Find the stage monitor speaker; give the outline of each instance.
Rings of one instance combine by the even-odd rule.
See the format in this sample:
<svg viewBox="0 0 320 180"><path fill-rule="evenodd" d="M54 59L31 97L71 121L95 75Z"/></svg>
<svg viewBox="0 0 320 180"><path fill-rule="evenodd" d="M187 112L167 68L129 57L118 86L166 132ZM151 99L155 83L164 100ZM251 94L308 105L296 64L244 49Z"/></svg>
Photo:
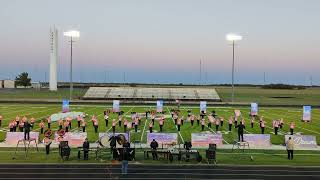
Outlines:
<svg viewBox="0 0 320 180"><path fill-rule="evenodd" d="M214 150L215 152L216 148L216 144L209 144L209 150Z"/></svg>

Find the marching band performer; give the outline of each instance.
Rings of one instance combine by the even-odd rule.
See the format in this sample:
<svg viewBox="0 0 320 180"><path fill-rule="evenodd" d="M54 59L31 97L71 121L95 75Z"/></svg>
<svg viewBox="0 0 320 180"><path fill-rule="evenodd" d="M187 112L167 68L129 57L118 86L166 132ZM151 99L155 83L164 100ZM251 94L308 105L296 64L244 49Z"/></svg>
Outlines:
<svg viewBox="0 0 320 180"><path fill-rule="evenodd" d="M14 121L13 119L10 123L9 121L9 126L10 132L14 132Z"/></svg>
<svg viewBox="0 0 320 180"><path fill-rule="evenodd" d="M16 132L17 130L17 125L18 127L17 121L14 120L13 122L14 128L13 127L13 132Z"/></svg>
<svg viewBox="0 0 320 180"><path fill-rule="evenodd" d="M235 129L238 124L238 117L236 115L234 118L234 121Z"/></svg>
<svg viewBox="0 0 320 180"><path fill-rule="evenodd" d="M181 118L178 118L176 123L178 130L179 132L180 130L181 122Z"/></svg>
<svg viewBox="0 0 320 180"><path fill-rule="evenodd" d="M273 122L273 126L275 135L279 134L278 133L279 125L279 121L278 120L274 120Z"/></svg>
<svg viewBox="0 0 320 180"><path fill-rule="evenodd" d="M234 117L230 116L228 121L229 125L229 130L231 133L233 121L233 118Z"/></svg>
<svg viewBox="0 0 320 180"><path fill-rule="evenodd" d="M202 132L203 130L204 132L205 121L204 117L201 121Z"/></svg>
<svg viewBox="0 0 320 180"><path fill-rule="evenodd" d="M139 123L139 119L140 118L136 117L134 122L135 132L137 132Z"/></svg>
<svg viewBox="0 0 320 180"><path fill-rule="evenodd" d="M61 130L63 125L63 121L64 120L60 119L58 121L59 130Z"/></svg>
<svg viewBox="0 0 320 180"><path fill-rule="evenodd" d="M153 122L151 120L149 124L149 129L150 133L154 132L152 131L153 127Z"/></svg>
<svg viewBox="0 0 320 180"><path fill-rule="evenodd" d="M173 116L175 123L176 126L177 124L178 116L176 112L175 112Z"/></svg>
<svg viewBox="0 0 320 180"><path fill-rule="evenodd" d="M49 130L51 127L51 117L50 115L47 119L48 126Z"/></svg>
<svg viewBox="0 0 320 180"><path fill-rule="evenodd" d="M66 119L63 125L64 125L65 132L68 132L69 130L69 121Z"/></svg>
<svg viewBox="0 0 320 180"><path fill-rule="evenodd" d="M85 119L82 119L81 121L81 125L84 133L86 130L86 123Z"/></svg>
<svg viewBox="0 0 320 180"><path fill-rule="evenodd" d="M31 128L33 128L36 120L34 119L36 118L31 117L30 120Z"/></svg>
<svg viewBox="0 0 320 180"><path fill-rule="evenodd" d="M78 115L76 119L77 119L78 128L80 128L81 122L82 119L80 115Z"/></svg>
<svg viewBox="0 0 320 180"><path fill-rule="evenodd" d="M104 116L105 122L106 127L108 127L108 120L109 116L107 112L106 113Z"/></svg>
<svg viewBox="0 0 320 180"><path fill-rule="evenodd" d="M93 121L94 125L95 133L98 133L98 119L94 118Z"/></svg>
<svg viewBox="0 0 320 180"><path fill-rule="evenodd" d="M209 115L211 116L208 116L208 128L209 128L213 127L210 125L214 124L215 120L213 117L214 116Z"/></svg>
<svg viewBox="0 0 320 180"><path fill-rule="evenodd" d="M128 124L129 123L127 119L124 119L124 132L127 132L127 128Z"/></svg>
<svg viewBox="0 0 320 180"><path fill-rule="evenodd" d="M122 117L121 114L118 118L119 126L120 128L122 124Z"/></svg>
<svg viewBox="0 0 320 180"><path fill-rule="evenodd" d="M195 117L196 116L192 115L190 117L191 126L193 126Z"/></svg>
<svg viewBox="0 0 320 180"><path fill-rule="evenodd" d="M282 128L284 124L283 118L281 118L279 124L280 129L282 129Z"/></svg>
<svg viewBox="0 0 320 180"><path fill-rule="evenodd" d="M45 143L46 155L49 155L50 151L50 144L51 146L52 140L50 139L51 138L46 136L43 140L44 145Z"/></svg>
<svg viewBox="0 0 320 180"><path fill-rule="evenodd" d="M116 125L116 120L114 118L112 121L112 132L115 133Z"/></svg>
<svg viewBox="0 0 320 180"><path fill-rule="evenodd" d="M265 127L265 123L267 123L262 119L261 118L260 124L261 130L261 134L264 134Z"/></svg>
<svg viewBox="0 0 320 180"><path fill-rule="evenodd" d="M24 122L21 120L18 125L19 127L20 132L23 132L24 126Z"/></svg>
<svg viewBox="0 0 320 180"><path fill-rule="evenodd" d="M251 116L251 121L250 119L251 124L251 128L255 127L254 126L254 116Z"/></svg>
<svg viewBox="0 0 320 180"><path fill-rule="evenodd" d="M220 123L220 118L216 118L215 121L216 128L216 132L218 132Z"/></svg>
<svg viewBox="0 0 320 180"><path fill-rule="evenodd" d="M155 117L155 114L153 112L151 115L152 122L154 126Z"/></svg>
<svg viewBox="0 0 320 180"><path fill-rule="evenodd" d="M4 116L0 115L0 128L2 124L3 117Z"/></svg>
<svg viewBox="0 0 320 180"><path fill-rule="evenodd" d="M17 114L15 121L16 122L15 125L15 131L16 133L16 129L19 124L20 120L20 118Z"/></svg>
<svg viewBox="0 0 320 180"><path fill-rule="evenodd" d="M91 118L92 124L94 127L94 119L96 118L95 115L92 115Z"/></svg>
<svg viewBox="0 0 320 180"><path fill-rule="evenodd" d="M161 117L159 121L160 132L162 132L163 128L164 121L162 117Z"/></svg>
<svg viewBox="0 0 320 180"><path fill-rule="evenodd" d="M23 116L23 118L21 120L22 123L25 123L27 121L27 117L25 116Z"/></svg>
<svg viewBox="0 0 320 180"><path fill-rule="evenodd" d="M139 126L141 123L141 116L137 114L138 124Z"/></svg>
<svg viewBox="0 0 320 180"><path fill-rule="evenodd" d="M42 119L40 123L39 122L40 133L43 134L43 132L45 125Z"/></svg>
<svg viewBox="0 0 320 180"><path fill-rule="evenodd" d="M222 127L223 126L224 118L222 117L220 117L220 126Z"/></svg>
<svg viewBox="0 0 320 180"><path fill-rule="evenodd" d="M200 113L200 119L204 119L205 113L206 112L202 111Z"/></svg>
<svg viewBox="0 0 320 180"><path fill-rule="evenodd" d="M292 136L294 131L295 125L295 123L292 121L290 124L290 133Z"/></svg>

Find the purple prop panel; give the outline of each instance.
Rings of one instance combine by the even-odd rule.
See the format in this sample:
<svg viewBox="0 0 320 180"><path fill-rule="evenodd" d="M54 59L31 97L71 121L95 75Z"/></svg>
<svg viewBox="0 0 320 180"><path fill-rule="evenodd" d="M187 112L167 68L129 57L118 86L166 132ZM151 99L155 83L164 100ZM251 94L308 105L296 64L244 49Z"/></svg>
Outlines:
<svg viewBox="0 0 320 180"><path fill-rule="evenodd" d="M56 143L57 143L61 141L68 141L69 146L74 147L78 147L83 145L83 143L87 137L87 133L86 132L82 133L84 132L79 133L71 132L66 132L64 136L63 135L63 139L59 139L59 136L56 131L55 136L55 138L54 139Z"/></svg>
<svg viewBox="0 0 320 180"><path fill-rule="evenodd" d="M147 136L147 144L150 144L154 138L158 143L159 145L162 144L170 144L174 143L177 144L177 140L178 138L177 133L148 133Z"/></svg>
<svg viewBox="0 0 320 180"><path fill-rule="evenodd" d="M24 132L7 132L6 136L5 143L9 145L17 145L17 143L19 140L23 140L24 138ZM38 142L39 136L39 132L30 132L30 139L36 139L36 142Z"/></svg>
<svg viewBox="0 0 320 180"><path fill-rule="evenodd" d="M270 134L244 134L244 141L248 142L250 145L250 147L269 147L271 144L270 138Z"/></svg>
<svg viewBox="0 0 320 180"><path fill-rule="evenodd" d="M287 142L290 136L293 140L296 148L317 148L316 136L308 135L285 135L285 142Z"/></svg>
<svg viewBox="0 0 320 180"><path fill-rule="evenodd" d="M218 146L222 145L223 137L222 139L222 134L218 134L204 133L192 133L191 135L192 143L192 147L196 148L203 147L207 147L208 149L209 144L216 144Z"/></svg>

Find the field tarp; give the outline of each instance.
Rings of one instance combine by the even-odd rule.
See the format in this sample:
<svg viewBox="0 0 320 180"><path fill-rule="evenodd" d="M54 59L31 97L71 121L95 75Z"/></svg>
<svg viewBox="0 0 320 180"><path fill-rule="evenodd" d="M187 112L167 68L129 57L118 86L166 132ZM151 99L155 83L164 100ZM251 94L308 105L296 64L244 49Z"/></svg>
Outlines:
<svg viewBox="0 0 320 180"><path fill-rule="evenodd" d="M64 119L68 117L73 118L71 119L76 119L79 115L83 117L85 117L84 113L82 112L66 112L64 113L59 113L53 114L49 117L51 117L51 121L54 122L58 121L60 119Z"/></svg>

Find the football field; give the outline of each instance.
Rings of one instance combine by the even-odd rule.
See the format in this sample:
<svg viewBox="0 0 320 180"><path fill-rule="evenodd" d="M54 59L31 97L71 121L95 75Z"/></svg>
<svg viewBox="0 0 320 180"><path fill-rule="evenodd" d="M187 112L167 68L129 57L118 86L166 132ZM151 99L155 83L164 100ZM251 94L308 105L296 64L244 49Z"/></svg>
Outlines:
<svg viewBox="0 0 320 180"><path fill-rule="evenodd" d="M302 108L274 107L259 107L259 116L265 116L266 125L265 134L271 134L271 140L272 144L284 144L284 135L289 133L289 125L292 120L296 123L295 133L303 135L313 135L317 137L317 143L320 144L320 113L319 109L312 109L312 122L310 123L301 122L302 114ZM6 104L0 104L0 113L3 117L3 121L0 130L0 141L4 141L6 132L9 130L8 125L10 120L14 119L18 115L21 117L26 115L29 119L32 117L36 118L37 122L34 131L39 131L39 122L52 114L61 112L62 108L60 104ZM230 116L234 116L234 110L237 109L241 110L242 115L246 122L245 134L260 134L261 132L258 119L255 120L254 128L250 128L249 112L251 107L231 107L229 106L213 107L208 106L207 112L214 110L219 117L224 117L224 125L217 130L223 134L224 144L232 144L234 140L238 139L237 131L233 125L232 132L228 132L228 120ZM88 137L90 142L96 142L98 139L98 133L95 133L91 120L91 115L96 115L99 121L99 132L107 132L111 131L112 118L118 120L117 114L111 113L109 117L109 126L106 127L103 115L103 111L112 107L109 105L99 105L71 105L70 107L71 111L82 112L86 113L87 128ZM166 111L164 128L163 132L178 133L178 139L180 143L191 140L191 133L201 132L201 126L196 123L192 127L190 122L184 122L180 132L178 132L177 128L174 124L174 120L170 117L170 109L177 107L164 106L164 111ZM129 129L131 141L140 141L146 144L147 134L149 131L149 125L150 119L142 118L141 124L138 127L138 131L136 134L133 129ZM148 110L155 110L155 105L153 106L127 105L129 106L121 106L121 110L124 111L124 118L130 120L131 112L144 113ZM180 116L187 117L187 111L191 110L194 115L199 115L199 106L180 106ZM272 119L284 118L284 127L280 130L278 135L274 135L274 131L272 127ZM76 120L72 120L72 132L80 131L83 129L78 129ZM205 127L204 132L211 133L217 133L214 124L211 128ZM58 130L58 125L54 121L51 125L51 130ZM123 124L120 128L117 122L116 132L124 132ZM154 132L159 132L159 125L156 121L154 128ZM39 137L42 139L43 135Z"/></svg>

